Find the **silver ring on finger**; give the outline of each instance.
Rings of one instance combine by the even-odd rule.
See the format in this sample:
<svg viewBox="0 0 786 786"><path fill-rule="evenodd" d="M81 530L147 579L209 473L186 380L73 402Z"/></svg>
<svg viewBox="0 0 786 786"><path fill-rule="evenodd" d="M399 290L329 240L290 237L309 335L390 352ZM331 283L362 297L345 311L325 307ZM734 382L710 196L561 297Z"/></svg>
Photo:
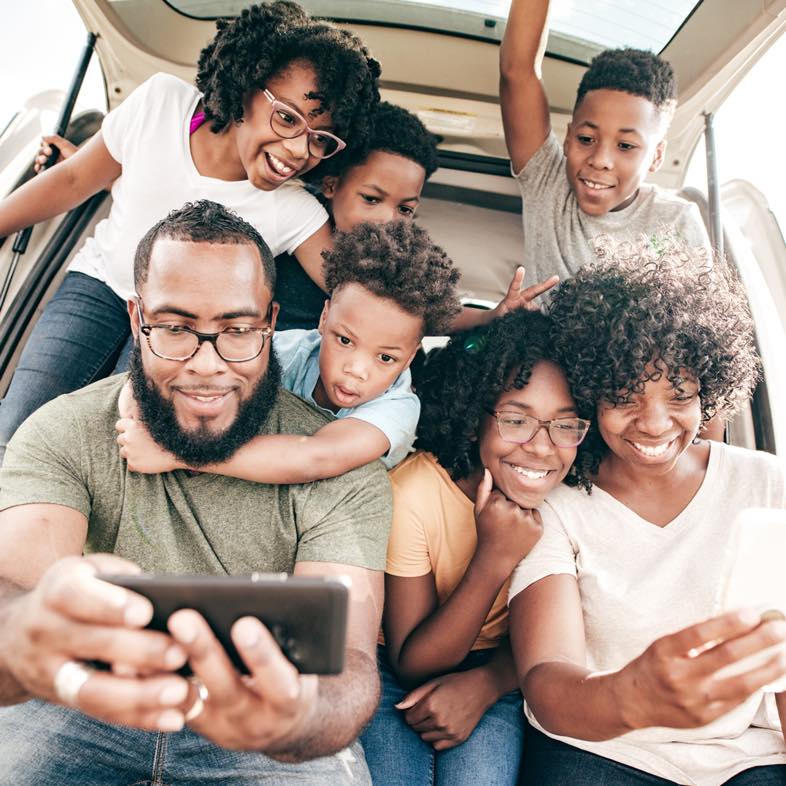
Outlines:
<svg viewBox="0 0 786 786"><path fill-rule="evenodd" d="M197 696L194 702L185 715L184 719L186 723L190 722L198 717L203 711L206 703L209 697L209 693L207 688L198 676L193 675L188 679L197 689Z"/></svg>
<svg viewBox="0 0 786 786"><path fill-rule="evenodd" d="M66 660L58 669L54 677L53 684L55 694L62 703L73 708L77 708L80 691L95 670L94 668L86 664L72 660Z"/></svg>

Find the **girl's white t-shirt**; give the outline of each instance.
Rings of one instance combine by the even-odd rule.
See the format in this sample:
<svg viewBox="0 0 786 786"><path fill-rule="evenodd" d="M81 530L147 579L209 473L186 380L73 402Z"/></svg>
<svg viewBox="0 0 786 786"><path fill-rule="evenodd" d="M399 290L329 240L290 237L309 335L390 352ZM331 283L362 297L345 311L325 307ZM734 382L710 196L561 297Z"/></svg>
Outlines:
<svg viewBox="0 0 786 786"><path fill-rule="evenodd" d="M608 493L594 486L591 494L564 486L557 488L541 507L544 535L512 575L509 599L546 576L562 573L577 577L585 628L587 667L594 671L617 670L641 654L656 639L721 613L725 571L732 542L731 522L739 511L749 507L786 508L786 466L772 455L712 442L705 480L687 507L664 528L644 520ZM571 745L676 782L696 786L717 786L743 770L755 766L786 763L786 749L773 696L757 693L731 712L705 726L693 729L647 728L608 741L594 742L550 735ZM529 722L544 732L531 710L524 705Z"/></svg>
<svg viewBox="0 0 786 786"><path fill-rule="evenodd" d="M275 256L284 252L292 253L328 220L327 212L298 182L285 183L273 191L260 191L248 181L226 181L204 176L197 171L190 153L189 130L190 120L201 97L195 87L171 75L160 73L144 82L104 119L102 127L103 140L111 156L122 165L122 174L112 186L113 203L109 216L96 226L95 235L87 240L70 265L69 270L81 272L103 281L124 300L133 295L133 261L136 248L143 235L158 221L187 202L208 199L225 205L257 228Z"/></svg>

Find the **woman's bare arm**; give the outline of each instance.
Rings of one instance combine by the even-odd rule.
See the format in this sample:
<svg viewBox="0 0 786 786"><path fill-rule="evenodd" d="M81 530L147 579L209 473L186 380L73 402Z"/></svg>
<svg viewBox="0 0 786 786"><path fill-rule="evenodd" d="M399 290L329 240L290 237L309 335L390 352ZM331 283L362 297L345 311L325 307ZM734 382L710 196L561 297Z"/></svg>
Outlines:
<svg viewBox="0 0 786 786"><path fill-rule="evenodd" d="M33 178L0 202L0 238L65 212L77 206L94 194L102 190L122 173L121 165L109 154L100 131L71 157Z"/></svg>
<svg viewBox="0 0 786 786"><path fill-rule="evenodd" d="M389 660L400 680L406 685L415 685L433 676L455 669L469 653L502 587L516 564L528 553L541 534L541 523L537 512L521 508L492 487L491 474L486 470L477 493L474 514L478 540L477 545L461 580L442 605L438 603L433 573L418 577L399 577L386 574L386 600L383 618Z"/></svg>
<svg viewBox="0 0 786 786"><path fill-rule="evenodd" d="M322 252L333 248L333 238L330 223L326 222L313 234L308 238L295 250L294 254L303 269L317 286L326 292L326 286L324 277Z"/></svg>
<svg viewBox="0 0 786 786"><path fill-rule="evenodd" d="M635 729L656 726L687 728L702 726L735 708L754 692L786 671L782 655L773 656L765 665L733 677L717 677L723 667L786 639L786 623L779 621L761 623L756 613L736 612L713 618L655 640L642 654L617 671L593 672L587 667L581 602L575 577L567 575L552 575L541 579L516 595L510 603L510 632L519 680L526 702L543 728L554 734L589 740L607 740Z"/></svg>

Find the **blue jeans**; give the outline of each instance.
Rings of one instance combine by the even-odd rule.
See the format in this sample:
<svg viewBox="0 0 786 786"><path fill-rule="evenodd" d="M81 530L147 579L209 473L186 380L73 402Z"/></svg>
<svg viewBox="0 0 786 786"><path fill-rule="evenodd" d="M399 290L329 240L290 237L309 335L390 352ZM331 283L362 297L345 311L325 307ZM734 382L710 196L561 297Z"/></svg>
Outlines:
<svg viewBox="0 0 786 786"><path fill-rule="evenodd" d="M464 743L448 750L436 751L405 723L403 713L394 707L408 692L398 682L388 663L384 648L379 647L378 654L382 691L380 704L370 725L360 737L374 786L516 786L521 757L524 722L521 693L517 691L507 694L486 712L470 736ZM493 651L471 652L459 670L477 667L487 662Z"/></svg>
<svg viewBox="0 0 786 786"><path fill-rule="evenodd" d="M0 465L9 441L22 422L39 407L58 396L78 389L94 381L125 370L131 345L130 324L125 302L105 284L90 276L77 272L69 272L37 322L24 348L5 398L0 405Z"/></svg>
<svg viewBox="0 0 786 786"><path fill-rule="evenodd" d="M520 786L623 786L678 786L673 782L614 761L551 738L528 725L526 730ZM724 786L786 786L786 765L771 765L751 768L740 773L725 782Z"/></svg>
<svg viewBox="0 0 786 786"><path fill-rule="evenodd" d="M230 751L219 747L188 729L175 733L146 732L102 723L77 711L35 700L24 704L0 709L0 786L247 786L289 784L304 786L369 786L371 782L359 743L336 755L297 764L284 764L259 753Z"/></svg>

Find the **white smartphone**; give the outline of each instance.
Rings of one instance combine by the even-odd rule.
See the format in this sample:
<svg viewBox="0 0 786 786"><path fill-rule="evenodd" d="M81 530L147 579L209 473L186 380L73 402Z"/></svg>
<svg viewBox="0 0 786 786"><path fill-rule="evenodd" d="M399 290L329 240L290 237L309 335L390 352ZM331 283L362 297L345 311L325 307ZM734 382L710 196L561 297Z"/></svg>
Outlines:
<svg viewBox="0 0 786 786"><path fill-rule="evenodd" d="M732 522L733 531L730 544L721 603L723 611L730 611L745 607L754 608L764 615L765 619L779 616L786 619L786 509L749 508L743 511ZM756 653L722 669L718 674L722 676L730 676L748 671L763 663L780 650L786 650L786 644L779 644ZM780 692L786 690L786 675L763 689L768 692Z"/></svg>

